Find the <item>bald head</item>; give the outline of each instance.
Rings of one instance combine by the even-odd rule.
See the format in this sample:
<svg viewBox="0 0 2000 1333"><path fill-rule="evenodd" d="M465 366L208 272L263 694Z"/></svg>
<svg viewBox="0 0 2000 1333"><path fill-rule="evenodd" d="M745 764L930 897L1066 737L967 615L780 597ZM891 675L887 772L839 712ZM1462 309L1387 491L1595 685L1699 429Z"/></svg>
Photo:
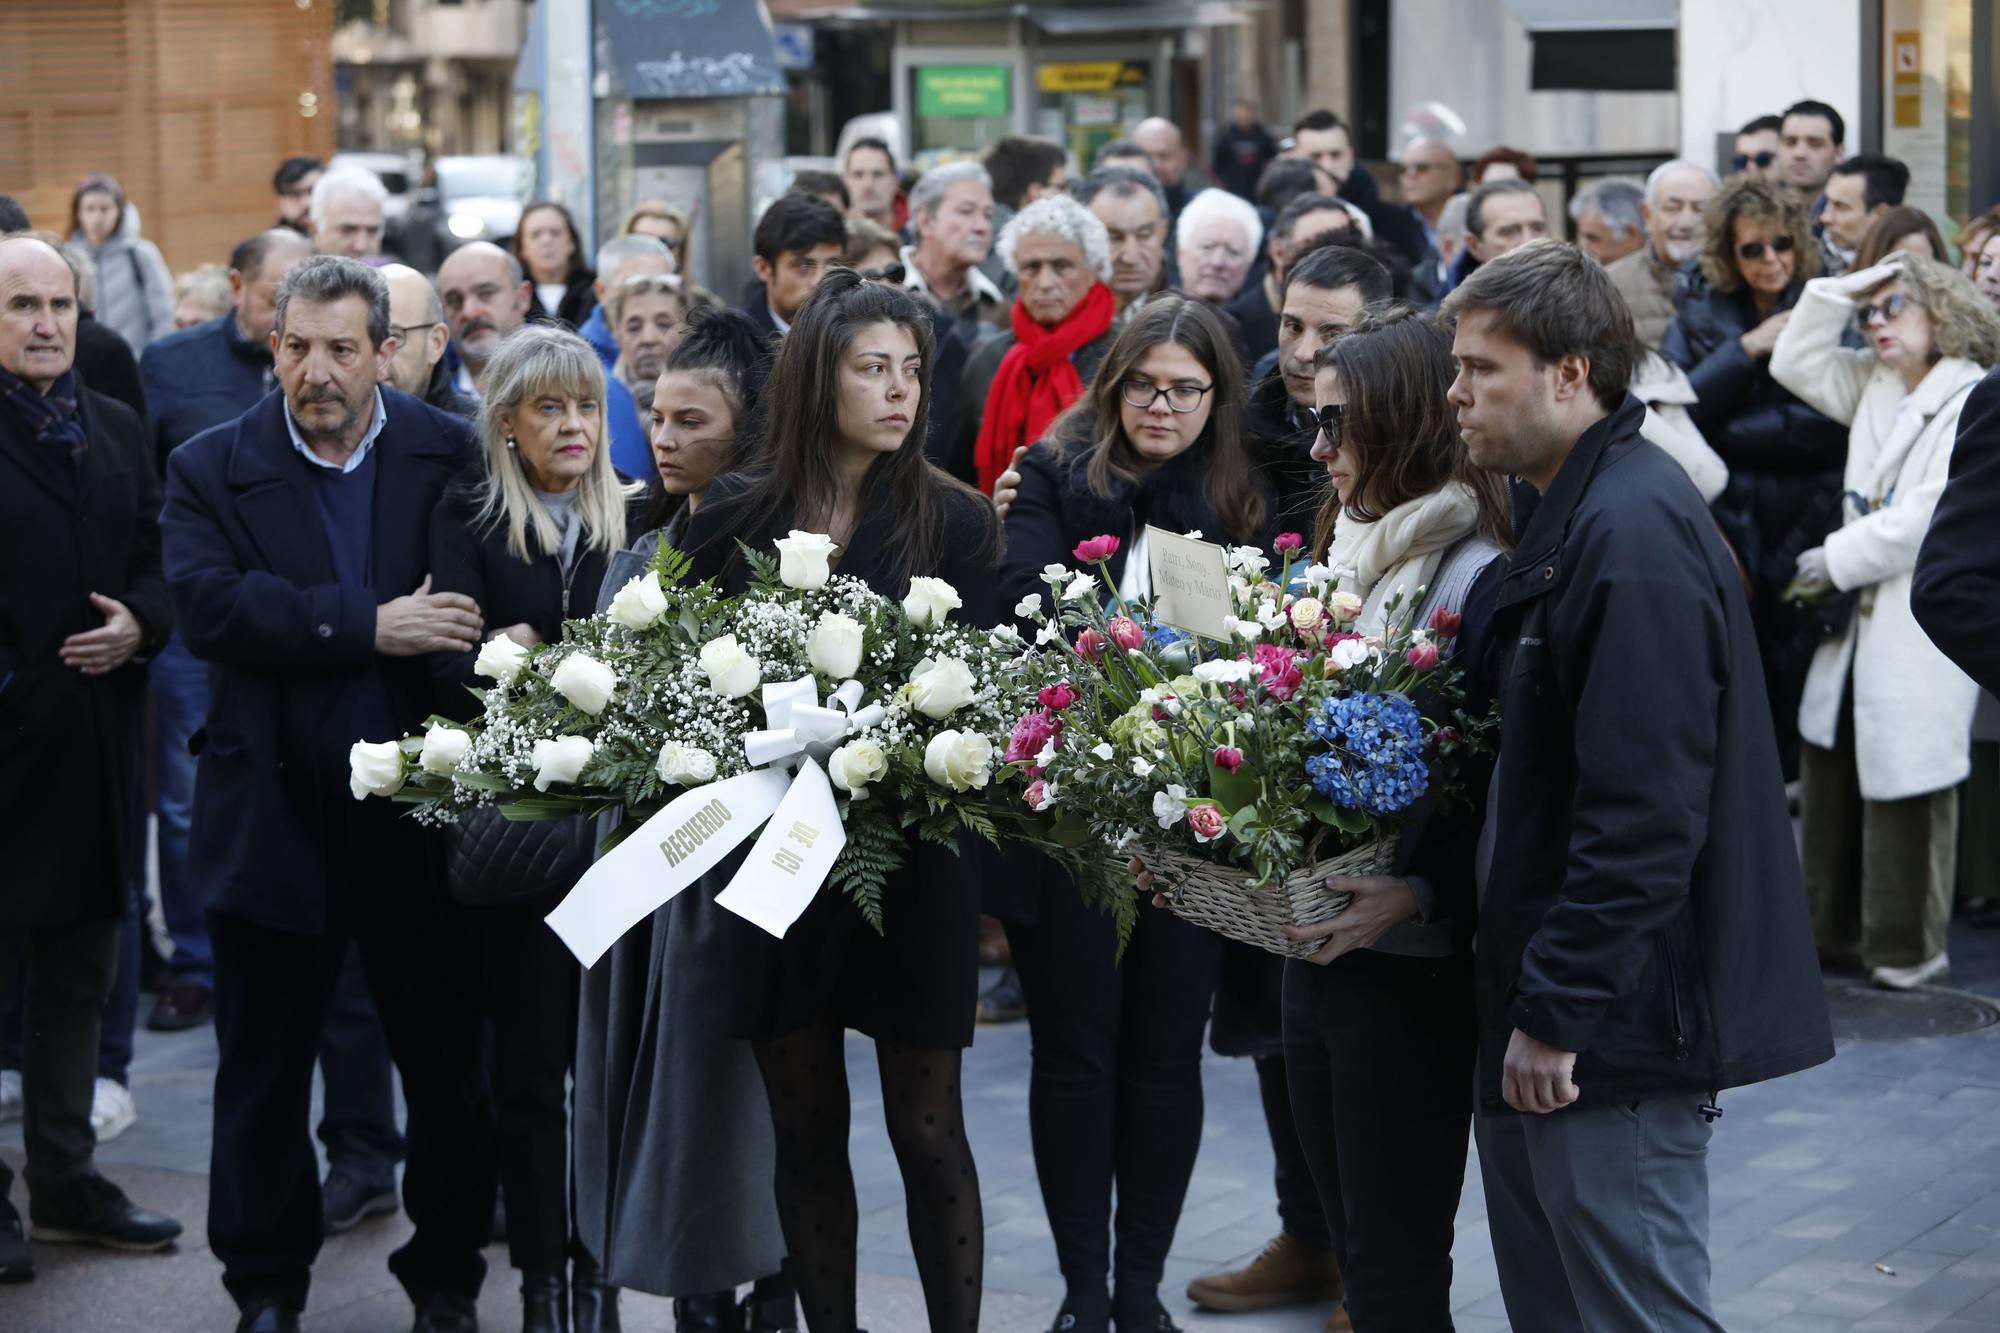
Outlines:
<svg viewBox="0 0 2000 1333"><path fill-rule="evenodd" d="M438 293L420 271L402 264L390 264L379 270L389 291L391 332L399 339L396 354L382 373L382 381L421 398L429 387L433 369L443 357L449 338Z"/></svg>
<svg viewBox="0 0 2000 1333"><path fill-rule="evenodd" d="M238 329L246 342L253 346L265 346L275 326L277 292L286 274L315 253L309 237L283 227L270 229L238 245L231 259L230 279Z"/></svg>
<svg viewBox="0 0 2000 1333"><path fill-rule="evenodd" d="M1145 151L1152 164L1154 174L1165 187L1179 186L1185 175L1189 159L1183 136L1177 125L1162 117L1149 117L1135 126L1129 137L1134 143Z"/></svg>
<svg viewBox="0 0 2000 1333"><path fill-rule="evenodd" d="M472 242L452 252L440 268L437 286L450 336L477 383L483 380L484 367L501 340L523 326L533 295L517 259L489 242Z"/></svg>
<svg viewBox="0 0 2000 1333"><path fill-rule="evenodd" d="M0 367L43 394L73 367L78 304L78 280L68 264L56 250L38 238L19 236L0 241Z"/></svg>

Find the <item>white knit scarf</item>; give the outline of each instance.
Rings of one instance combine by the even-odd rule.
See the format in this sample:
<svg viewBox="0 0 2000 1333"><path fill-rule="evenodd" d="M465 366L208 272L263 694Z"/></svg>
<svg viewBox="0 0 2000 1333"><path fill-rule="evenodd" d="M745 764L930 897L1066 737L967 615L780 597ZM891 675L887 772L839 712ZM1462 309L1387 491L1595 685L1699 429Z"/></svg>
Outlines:
<svg viewBox="0 0 2000 1333"><path fill-rule="evenodd" d="M1404 595L1403 612L1408 612L1421 587L1429 586L1446 551L1476 529L1479 505L1472 488L1461 482L1448 482L1438 490L1403 503L1373 523L1354 519L1344 510L1338 518L1327 563L1337 574L1336 588L1362 597L1364 605L1358 627L1363 634L1380 634L1385 627L1387 602L1401 589Z"/></svg>

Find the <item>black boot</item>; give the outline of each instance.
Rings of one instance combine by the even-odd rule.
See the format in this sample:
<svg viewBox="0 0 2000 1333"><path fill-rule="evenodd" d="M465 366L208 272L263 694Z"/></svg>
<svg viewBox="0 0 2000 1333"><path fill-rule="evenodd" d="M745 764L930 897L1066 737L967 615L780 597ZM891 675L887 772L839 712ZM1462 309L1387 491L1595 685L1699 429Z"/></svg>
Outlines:
<svg viewBox="0 0 2000 1333"><path fill-rule="evenodd" d="M797 1316L796 1291L788 1276L782 1273L758 1281L742 1304L743 1322L737 1326L746 1328L748 1333L798 1333L799 1321Z"/></svg>
<svg viewBox="0 0 2000 1333"><path fill-rule="evenodd" d="M734 1289L701 1295L676 1298L673 1304L676 1333L742 1333L744 1328L743 1315L737 1304Z"/></svg>
<svg viewBox="0 0 2000 1333"><path fill-rule="evenodd" d="M522 1333L570 1333L569 1291L563 1276L544 1272L523 1272L521 1290L523 1306Z"/></svg>
<svg viewBox="0 0 2000 1333"><path fill-rule="evenodd" d="M605 1284L602 1271L595 1261L587 1257L578 1257L573 1262L571 1280L571 1308L574 1333L622 1333L618 1302L619 1288Z"/></svg>

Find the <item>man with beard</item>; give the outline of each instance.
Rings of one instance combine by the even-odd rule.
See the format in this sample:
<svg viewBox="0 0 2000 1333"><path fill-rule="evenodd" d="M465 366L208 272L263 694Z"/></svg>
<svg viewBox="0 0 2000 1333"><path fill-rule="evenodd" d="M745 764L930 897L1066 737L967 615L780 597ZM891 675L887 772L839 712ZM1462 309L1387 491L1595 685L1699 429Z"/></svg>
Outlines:
<svg viewBox="0 0 2000 1333"><path fill-rule="evenodd" d="M1713 173L1699 164L1684 159L1667 162L1649 174L1640 208L1648 236L1647 246L1607 265L1607 275L1630 309L1639 341L1648 349L1657 349L1675 315L1673 292L1676 270L1699 254L1703 236L1702 210L1719 185Z"/></svg>

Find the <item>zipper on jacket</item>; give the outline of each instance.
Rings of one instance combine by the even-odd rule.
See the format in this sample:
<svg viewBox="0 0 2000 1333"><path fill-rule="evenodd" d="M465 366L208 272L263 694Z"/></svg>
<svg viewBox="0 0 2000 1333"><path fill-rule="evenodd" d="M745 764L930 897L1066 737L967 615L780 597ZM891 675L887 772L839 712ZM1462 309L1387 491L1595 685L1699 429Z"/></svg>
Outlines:
<svg viewBox="0 0 2000 1333"><path fill-rule="evenodd" d="M1677 1061L1685 1061L1689 1055L1684 1023L1678 964L1672 942L1669 938L1663 945L1671 1007L1674 1057Z"/></svg>

